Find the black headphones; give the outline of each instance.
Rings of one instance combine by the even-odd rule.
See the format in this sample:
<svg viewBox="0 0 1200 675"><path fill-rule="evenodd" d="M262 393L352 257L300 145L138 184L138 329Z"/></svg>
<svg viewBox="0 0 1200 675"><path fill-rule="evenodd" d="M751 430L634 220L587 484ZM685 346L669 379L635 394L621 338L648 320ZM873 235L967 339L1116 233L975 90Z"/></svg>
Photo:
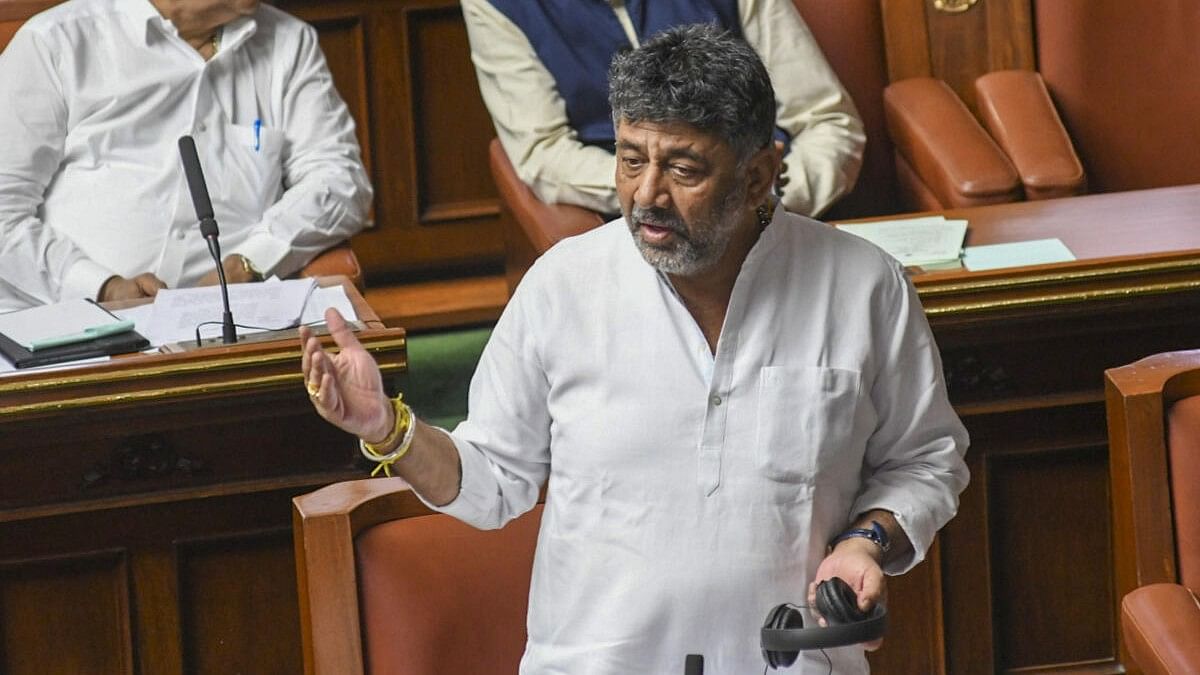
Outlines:
<svg viewBox="0 0 1200 675"><path fill-rule="evenodd" d="M764 659L772 669L791 666L801 650L824 649L866 642L882 638L886 629L886 609L879 603L868 613L858 609L856 593L842 578L834 577L818 584L816 591L817 610L826 619L827 627L805 628L800 608L790 604L780 604L770 611L761 630L760 640Z"/></svg>

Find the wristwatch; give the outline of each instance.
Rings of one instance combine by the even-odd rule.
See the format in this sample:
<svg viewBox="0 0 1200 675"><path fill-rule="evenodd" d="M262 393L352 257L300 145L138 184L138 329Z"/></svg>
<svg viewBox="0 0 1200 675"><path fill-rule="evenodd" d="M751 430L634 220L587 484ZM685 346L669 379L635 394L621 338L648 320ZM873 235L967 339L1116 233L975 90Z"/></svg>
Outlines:
<svg viewBox="0 0 1200 675"><path fill-rule="evenodd" d="M872 520L869 528L853 528L842 533L833 539L829 545L831 549L839 543L847 539L855 537L860 537L868 539L880 547L881 551L885 553L889 550L891 545L889 536L884 528L879 522Z"/></svg>
<svg viewBox="0 0 1200 675"><path fill-rule="evenodd" d="M249 260L245 255L238 254L239 258L240 258L243 270L254 281L262 281L264 278L262 274Z"/></svg>

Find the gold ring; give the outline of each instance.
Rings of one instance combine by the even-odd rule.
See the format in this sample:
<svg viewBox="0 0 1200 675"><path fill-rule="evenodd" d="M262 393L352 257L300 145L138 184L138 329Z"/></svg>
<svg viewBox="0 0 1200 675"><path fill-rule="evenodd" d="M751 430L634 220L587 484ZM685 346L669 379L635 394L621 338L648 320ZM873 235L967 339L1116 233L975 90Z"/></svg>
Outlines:
<svg viewBox="0 0 1200 675"><path fill-rule="evenodd" d="M320 386L307 381L305 385L308 393L310 397L319 400L321 396Z"/></svg>

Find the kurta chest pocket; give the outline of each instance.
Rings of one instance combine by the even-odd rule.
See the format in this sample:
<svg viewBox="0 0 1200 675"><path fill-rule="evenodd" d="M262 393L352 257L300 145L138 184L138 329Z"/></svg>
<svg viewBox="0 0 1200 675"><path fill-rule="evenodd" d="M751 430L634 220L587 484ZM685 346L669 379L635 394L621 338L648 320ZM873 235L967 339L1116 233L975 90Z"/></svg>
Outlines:
<svg viewBox="0 0 1200 675"><path fill-rule="evenodd" d="M812 483L820 467L849 442L852 436L860 385L859 371L835 368L808 366L763 367L760 372L757 413L756 451L760 469L767 478L780 481Z"/></svg>
<svg viewBox="0 0 1200 675"><path fill-rule="evenodd" d="M282 132L262 126L228 125L224 128L225 138L225 164L222 168L222 197L243 213L261 213L277 201L283 189L282 181L283 156L286 137Z"/></svg>

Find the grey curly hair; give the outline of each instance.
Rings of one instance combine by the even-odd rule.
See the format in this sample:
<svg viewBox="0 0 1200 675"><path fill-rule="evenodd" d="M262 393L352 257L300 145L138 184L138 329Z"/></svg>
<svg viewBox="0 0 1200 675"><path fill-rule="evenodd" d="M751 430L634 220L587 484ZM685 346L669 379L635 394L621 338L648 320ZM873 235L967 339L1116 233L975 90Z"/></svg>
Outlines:
<svg viewBox="0 0 1200 675"><path fill-rule="evenodd" d="M763 62L746 42L712 24L693 24L672 28L659 33L637 49L618 54L611 63L609 70L609 99L615 127L622 121L663 123L682 122L719 137L732 147L739 163L770 143L775 125L775 94Z"/></svg>

